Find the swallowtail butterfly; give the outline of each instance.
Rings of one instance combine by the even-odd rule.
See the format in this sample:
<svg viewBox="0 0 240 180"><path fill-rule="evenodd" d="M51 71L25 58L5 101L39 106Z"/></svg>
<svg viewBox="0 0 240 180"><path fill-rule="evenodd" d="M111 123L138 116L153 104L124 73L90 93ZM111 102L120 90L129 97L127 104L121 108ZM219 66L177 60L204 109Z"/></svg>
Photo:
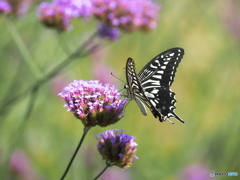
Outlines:
<svg viewBox="0 0 240 180"><path fill-rule="evenodd" d="M132 58L128 58L126 65L126 77L127 83L124 87L127 92L127 97L131 100L135 100L139 107L143 115L147 115L147 111L145 105L150 109L152 113L155 118L159 118L160 122L168 120L172 123L168 118L173 117L183 123L185 122L176 114L174 112L176 100L175 99L175 93L170 90L170 86L172 85L175 76L176 70L184 54L184 49L180 48L173 48L163 52L155 57L149 62L145 65L143 69L137 74L135 68L135 64Z"/></svg>

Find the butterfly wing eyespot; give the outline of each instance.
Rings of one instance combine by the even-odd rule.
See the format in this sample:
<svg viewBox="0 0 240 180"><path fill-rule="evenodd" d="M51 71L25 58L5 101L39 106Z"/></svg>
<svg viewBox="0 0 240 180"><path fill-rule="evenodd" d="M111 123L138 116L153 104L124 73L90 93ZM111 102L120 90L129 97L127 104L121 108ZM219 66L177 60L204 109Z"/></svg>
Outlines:
<svg viewBox="0 0 240 180"><path fill-rule="evenodd" d="M124 87L127 91L130 100L135 100L139 107L143 115L146 115L147 113L145 105L150 109L154 117L159 119L161 123L162 122L167 120L172 123L168 118L173 117L183 123L185 122L178 116L174 113L176 100L175 97L175 93L170 90L170 87L173 83L177 68L182 59L185 51L181 48L172 48L161 53L155 57L145 65L142 69L138 74L136 73L134 60L132 58L128 58L126 65L126 75L127 83Z"/></svg>

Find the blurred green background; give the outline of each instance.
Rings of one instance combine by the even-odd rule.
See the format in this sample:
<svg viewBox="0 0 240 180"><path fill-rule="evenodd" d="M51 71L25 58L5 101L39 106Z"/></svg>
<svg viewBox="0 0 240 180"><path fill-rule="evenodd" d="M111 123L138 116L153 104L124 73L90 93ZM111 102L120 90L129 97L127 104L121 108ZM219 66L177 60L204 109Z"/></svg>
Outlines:
<svg viewBox="0 0 240 180"><path fill-rule="evenodd" d="M162 8L157 28L149 33L136 32L129 34L122 34L122 38L114 43L108 42L94 55L77 60L58 74L55 78L42 86L33 104L33 109L28 120L24 119L31 93L1 112L0 121L0 155L1 163L14 146L13 152L20 152L25 154L33 170L40 179L59 179L65 169L70 158L82 134L83 127L80 121L76 120L72 114L66 111L63 100L57 96L64 86L76 79L82 79L86 80L97 79L98 75L94 74L98 66L98 62L107 66L108 70L102 72L102 76L122 90L124 84L111 76L111 72L125 81L124 67L128 57L132 57L135 61L138 72L150 60L160 52L173 47L181 47L185 49L185 54L176 74L175 80L171 88L176 94L177 103L175 112L186 122L183 124L173 119L174 125L167 122L161 123L149 113L146 117L142 115L135 102L130 102L126 109L124 118L116 124L105 128L95 127L90 130L78 155L66 179L92 179L105 165L96 148L96 141L93 135L115 128L122 129L128 134L135 136L138 144L138 160L129 168L124 171L118 168L109 168L106 173L118 174L113 178L124 179L161 179L174 180L190 178L192 172L199 175L209 171L222 172L240 172L240 143L239 139L240 121L240 91L239 87L240 79L240 29L239 14L240 4L237 0L225 1L211 1L205 0L199 1L185 0L179 1L169 0L167 1L160 1ZM30 11L24 18L16 19L0 18L0 46L1 50L0 59L0 99L2 104L21 92L36 82L36 77L27 65L13 35L14 28L24 42L30 54L42 72L49 72L57 64L68 56L62 40L72 52L94 32L97 22L94 18L86 22L77 20L73 21L74 30L60 34L43 26L35 16L35 6ZM230 179L229 177L223 176L214 179ZM9 174L13 173L9 169Z"/></svg>

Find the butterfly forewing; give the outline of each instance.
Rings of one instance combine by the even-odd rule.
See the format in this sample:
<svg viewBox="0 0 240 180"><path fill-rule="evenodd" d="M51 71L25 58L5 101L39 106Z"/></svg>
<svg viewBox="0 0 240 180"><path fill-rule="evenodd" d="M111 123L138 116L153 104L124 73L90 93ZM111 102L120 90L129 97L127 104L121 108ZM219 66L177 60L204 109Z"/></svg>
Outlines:
<svg viewBox="0 0 240 180"><path fill-rule="evenodd" d="M142 87L145 89L145 88L158 87L160 86L165 88L169 88L172 84L174 80L175 74L178 66L184 54L184 50L181 48L172 48L160 54L155 57L147 64L144 67L139 73L139 78L141 82Z"/></svg>

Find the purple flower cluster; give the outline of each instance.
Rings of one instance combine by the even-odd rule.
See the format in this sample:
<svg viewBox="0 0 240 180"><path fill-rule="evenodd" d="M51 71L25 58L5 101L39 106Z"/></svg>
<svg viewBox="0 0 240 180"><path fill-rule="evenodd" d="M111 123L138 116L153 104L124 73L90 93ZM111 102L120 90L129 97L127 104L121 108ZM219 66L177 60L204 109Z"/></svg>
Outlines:
<svg viewBox="0 0 240 180"><path fill-rule="evenodd" d="M108 39L114 41L119 38L119 28L125 32L132 32L140 29L141 30L146 32L155 28L156 28L160 7L157 3L152 0L54 0L51 2L44 2L39 5L37 15L40 21L49 27L53 27L63 31L71 30L72 28L70 21L74 18L84 17L85 18L94 15L97 19L101 21L100 25L98 27L98 33L99 37Z"/></svg>
<svg viewBox="0 0 240 180"><path fill-rule="evenodd" d="M125 103L126 105L127 100L121 99L121 95L115 87L109 84L102 84L95 80L86 81L82 80L76 80L71 83L63 89L65 90L58 94L66 101L65 107L67 107L70 112L74 113L75 116L82 121L83 125L87 127L92 127L98 125L102 127L106 127L107 126L115 123L120 120L123 116L123 110Z"/></svg>
<svg viewBox="0 0 240 180"><path fill-rule="evenodd" d="M139 158L136 156L137 148L136 150L137 143L134 141L135 137L125 134L124 135L122 130L115 129L113 130L109 130L96 136L98 143L97 147L99 152L106 161L107 163L111 165L115 165L121 168L126 168L132 165L134 161Z"/></svg>
<svg viewBox="0 0 240 180"><path fill-rule="evenodd" d="M11 12L12 11L12 7L11 6L7 1L3 0L1 0L0 3L0 13L6 13L7 14Z"/></svg>
<svg viewBox="0 0 240 180"><path fill-rule="evenodd" d="M99 23L98 28L98 36L102 38L106 38L112 41L115 41L119 39L120 33L119 29L115 27L108 25L104 23Z"/></svg>
<svg viewBox="0 0 240 180"><path fill-rule="evenodd" d="M54 27L62 31L71 30L72 28L70 21L74 18L79 18L81 17L86 18L92 15L92 8L90 0L55 0L52 2L44 2L39 5L37 15L40 21L44 23L46 25L50 27Z"/></svg>
<svg viewBox="0 0 240 180"><path fill-rule="evenodd" d="M154 29L157 25L157 20L160 7L159 5L151 0L92 0L94 14L98 19L106 24L113 26L118 27L124 31L127 32L132 32L136 30L140 29L144 31L148 31Z"/></svg>

